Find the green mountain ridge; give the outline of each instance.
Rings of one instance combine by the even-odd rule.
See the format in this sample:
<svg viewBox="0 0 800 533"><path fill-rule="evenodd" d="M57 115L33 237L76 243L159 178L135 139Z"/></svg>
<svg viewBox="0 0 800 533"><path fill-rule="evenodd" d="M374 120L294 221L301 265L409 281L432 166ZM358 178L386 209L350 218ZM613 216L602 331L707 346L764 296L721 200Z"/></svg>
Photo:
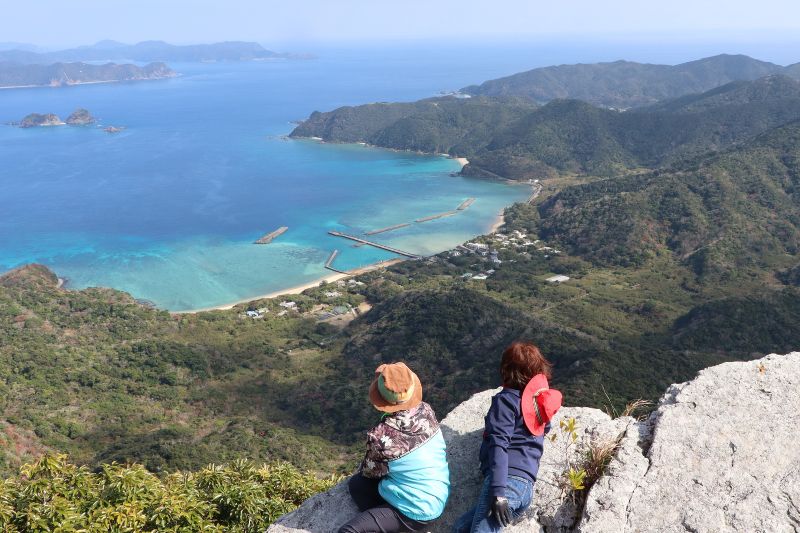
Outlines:
<svg viewBox="0 0 800 533"><path fill-rule="evenodd" d="M467 175L497 177L520 180L548 178L564 173L609 176L632 169L663 166L710 151L724 149L800 117L800 82L784 76L771 76L748 82L734 82L707 92L624 113L596 107L580 100L555 100L541 107L516 99L494 99L481 97L469 99L437 98L402 104L376 104L342 108L326 113L315 112L289 135L295 137L316 137L335 142L364 142L384 147L465 156L471 163L462 171Z"/></svg>
<svg viewBox="0 0 800 533"><path fill-rule="evenodd" d="M591 64L563 65L540 68L489 81L462 89L465 94L487 96L511 96L522 97L542 103L557 99L580 99L599 106L625 109L642 106L692 93L699 93L733 81L750 81L773 74L782 74L797 77L798 65L785 67L751 58L747 56L723 54L673 66L648 64L625 61Z"/></svg>
<svg viewBox="0 0 800 533"><path fill-rule="evenodd" d="M566 246L572 252L602 263L623 265L639 263L667 247L700 275L729 275L731 271L744 272L760 265L774 255L797 254L800 246L800 122L796 122L761 135L744 146L664 171L595 182L565 189L547 200L540 208L542 236Z"/></svg>

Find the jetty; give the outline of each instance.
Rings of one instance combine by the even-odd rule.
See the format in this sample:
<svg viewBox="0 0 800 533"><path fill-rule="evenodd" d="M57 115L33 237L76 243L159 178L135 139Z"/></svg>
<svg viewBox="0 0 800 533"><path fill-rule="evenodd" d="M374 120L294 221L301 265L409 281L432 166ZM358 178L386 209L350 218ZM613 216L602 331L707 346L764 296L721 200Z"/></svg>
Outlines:
<svg viewBox="0 0 800 533"><path fill-rule="evenodd" d="M468 198L457 207L457 210L460 211L466 210L468 208L475 202L475 198Z"/></svg>
<svg viewBox="0 0 800 533"><path fill-rule="evenodd" d="M333 236L340 237L387 251L410 258L417 259L421 256L395 248L370 241L354 236L337 231L332 230L327 233Z"/></svg>
<svg viewBox="0 0 800 533"><path fill-rule="evenodd" d="M339 252L339 250L335 248L325 263L324 268L325 268L334 272L342 274L347 274L347 272L332 267L332 264Z"/></svg>
<svg viewBox="0 0 800 533"><path fill-rule="evenodd" d="M405 227L409 226L411 223L402 223L370 231L363 233L366 235L372 235L386 232L391 231Z"/></svg>
<svg viewBox="0 0 800 533"><path fill-rule="evenodd" d="M451 216L456 214L458 211L450 211L441 213L421 218L415 220L416 223L422 223L433 220Z"/></svg>
<svg viewBox="0 0 800 533"><path fill-rule="evenodd" d="M272 242L276 238L284 233L288 230L288 227L284 226L264 235L253 243L258 244L268 244Z"/></svg>

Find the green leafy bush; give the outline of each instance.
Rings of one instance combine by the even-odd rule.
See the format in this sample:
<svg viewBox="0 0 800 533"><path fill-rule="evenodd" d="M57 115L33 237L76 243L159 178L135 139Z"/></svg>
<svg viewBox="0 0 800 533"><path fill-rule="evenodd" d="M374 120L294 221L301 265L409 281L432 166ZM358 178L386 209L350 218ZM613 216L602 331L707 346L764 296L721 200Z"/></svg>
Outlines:
<svg viewBox="0 0 800 533"><path fill-rule="evenodd" d="M257 466L244 460L221 466L211 465L195 473L178 472L159 477L139 465L105 464L96 472L69 463L66 455L45 455L36 462L22 467L18 476L5 480L0 486L0 531L9 532L57 531L62 532L135 532L146 531L193 532L241 532L262 531L278 517L294 509L307 498L332 486L337 479L320 479L308 473L302 473L287 463Z"/></svg>

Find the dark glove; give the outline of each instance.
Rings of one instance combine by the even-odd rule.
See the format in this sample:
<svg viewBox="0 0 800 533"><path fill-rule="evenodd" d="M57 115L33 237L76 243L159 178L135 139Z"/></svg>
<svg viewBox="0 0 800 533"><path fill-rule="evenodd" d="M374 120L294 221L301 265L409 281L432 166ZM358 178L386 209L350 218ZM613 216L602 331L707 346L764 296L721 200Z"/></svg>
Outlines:
<svg viewBox="0 0 800 533"><path fill-rule="evenodd" d="M498 496L493 498L490 511L489 510L488 516L494 515L502 527L506 527L510 525L513 519L511 511L509 508L508 500L504 497Z"/></svg>

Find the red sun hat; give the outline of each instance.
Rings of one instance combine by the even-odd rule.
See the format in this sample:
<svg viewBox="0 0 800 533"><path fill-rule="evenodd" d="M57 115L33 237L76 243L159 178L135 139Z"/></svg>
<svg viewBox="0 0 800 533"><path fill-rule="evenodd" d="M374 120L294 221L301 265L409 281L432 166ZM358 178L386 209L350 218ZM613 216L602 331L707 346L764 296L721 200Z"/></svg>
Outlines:
<svg viewBox="0 0 800 533"><path fill-rule="evenodd" d="M521 403L524 422L529 431L536 436L544 435L545 425L549 422L562 405L562 395L560 391L550 388L545 374L536 374L529 382L523 391Z"/></svg>

